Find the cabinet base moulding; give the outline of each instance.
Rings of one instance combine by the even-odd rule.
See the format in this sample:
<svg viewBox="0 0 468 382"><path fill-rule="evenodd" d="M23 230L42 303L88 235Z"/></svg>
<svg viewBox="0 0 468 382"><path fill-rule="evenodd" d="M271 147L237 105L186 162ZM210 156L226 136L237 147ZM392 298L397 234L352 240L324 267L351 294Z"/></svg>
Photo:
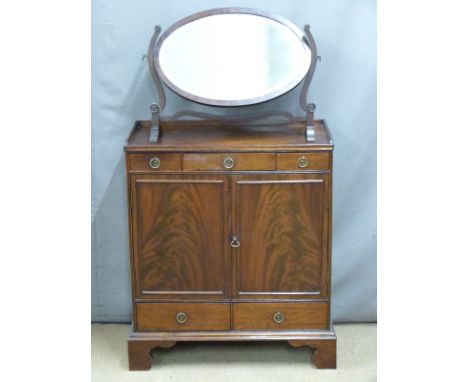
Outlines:
<svg viewBox="0 0 468 382"><path fill-rule="evenodd" d="M151 351L156 348L172 348L177 342L185 341L288 341L290 345L295 347L308 346L315 350L312 356L312 361L318 369L336 369L336 335L332 325L330 330L278 331L212 331L202 332L198 331L186 332L132 332L129 337L128 342L128 348L129 370L147 370L151 368L152 362L152 358Z"/></svg>

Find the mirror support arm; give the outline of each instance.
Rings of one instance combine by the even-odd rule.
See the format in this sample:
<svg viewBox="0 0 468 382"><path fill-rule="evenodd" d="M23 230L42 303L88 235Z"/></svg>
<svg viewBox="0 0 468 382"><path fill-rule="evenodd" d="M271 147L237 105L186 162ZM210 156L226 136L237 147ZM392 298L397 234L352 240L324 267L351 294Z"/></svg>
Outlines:
<svg viewBox="0 0 468 382"><path fill-rule="evenodd" d="M306 142L315 142L314 119L314 112L316 108L315 104L307 102L307 96L308 90L314 74L317 62L321 58L317 54L317 50L315 42L310 31L310 26L305 24L304 29L305 33L307 42L311 51L312 56L310 65L301 90L300 99L301 108L306 112L306 130L305 132Z"/></svg>
<svg viewBox="0 0 468 382"><path fill-rule="evenodd" d="M151 112L152 116L151 121L152 121L151 126L149 140L149 142L154 143L158 142L159 137L160 129L160 110L157 104L153 103L150 107Z"/></svg>
<svg viewBox="0 0 468 382"><path fill-rule="evenodd" d="M159 26L155 26L153 35L148 48L147 59L150 72L157 89L158 93L158 103L151 104L150 108L152 116L152 122L150 131L149 142L154 143L158 142L160 131L160 112L165 108L166 99L163 86L157 73L155 69L154 62L154 49L160 33L162 28Z"/></svg>
<svg viewBox="0 0 468 382"><path fill-rule="evenodd" d="M306 130L305 135L306 133L306 142L314 142L315 140L314 119L314 112L316 107L315 104L311 103L311 104L307 105L306 118Z"/></svg>

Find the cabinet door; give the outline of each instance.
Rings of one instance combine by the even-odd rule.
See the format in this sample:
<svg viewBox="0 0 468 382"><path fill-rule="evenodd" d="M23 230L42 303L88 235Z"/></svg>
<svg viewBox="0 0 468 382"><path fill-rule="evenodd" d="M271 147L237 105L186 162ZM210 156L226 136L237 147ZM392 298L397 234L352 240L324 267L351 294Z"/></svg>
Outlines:
<svg viewBox="0 0 468 382"><path fill-rule="evenodd" d="M151 300L175 298L208 299L229 299L229 249L228 245L229 211L229 190L227 178L223 176L167 175L139 175L131 177L131 233L132 237L134 278L133 283L135 299Z"/></svg>
<svg viewBox="0 0 468 382"><path fill-rule="evenodd" d="M329 174L301 174L299 175L274 175L238 176L233 178L232 192L233 200L233 234L237 235L240 245L233 249L233 299L280 299L284 298L311 299L322 299L328 297L328 275L329 196Z"/></svg>

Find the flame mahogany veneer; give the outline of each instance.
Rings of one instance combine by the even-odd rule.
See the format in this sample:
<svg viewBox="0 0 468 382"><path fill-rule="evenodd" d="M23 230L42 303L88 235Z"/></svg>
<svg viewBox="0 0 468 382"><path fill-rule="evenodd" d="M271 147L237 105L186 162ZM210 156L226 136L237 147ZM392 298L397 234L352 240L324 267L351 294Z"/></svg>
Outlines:
<svg viewBox="0 0 468 382"><path fill-rule="evenodd" d="M140 121L135 124L125 148L126 153L133 308L133 329L128 341L129 370L143 370L152 367L151 349L159 347L168 348L180 341L231 341L286 340L293 346L309 346L315 349L313 359L317 368L336 368L336 337L330 318L331 220L333 142L324 121L315 121L316 139L315 143L305 143L304 123L297 122L280 125L231 126L220 121L168 121L161 122L161 136L157 144L148 143L150 121Z"/></svg>

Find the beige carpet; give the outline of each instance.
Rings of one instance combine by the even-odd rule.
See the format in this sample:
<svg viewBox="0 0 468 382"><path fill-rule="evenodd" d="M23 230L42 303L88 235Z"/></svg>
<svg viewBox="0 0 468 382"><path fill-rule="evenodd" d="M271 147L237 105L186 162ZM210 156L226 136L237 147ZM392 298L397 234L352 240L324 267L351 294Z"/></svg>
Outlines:
<svg viewBox="0 0 468 382"><path fill-rule="evenodd" d="M153 352L153 364L151 370L129 372L127 360L127 338L129 331L129 325L102 324L93 324L92 329L92 382L154 381L161 382L171 381L210 382L227 381L254 382L271 381L354 381L359 382L376 381L376 324L348 324L334 326L338 336L337 358L338 370L317 370L310 361L312 350L306 347L298 348L291 347L285 342L248 342L226 343L179 343L171 349L158 349Z"/></svg>

